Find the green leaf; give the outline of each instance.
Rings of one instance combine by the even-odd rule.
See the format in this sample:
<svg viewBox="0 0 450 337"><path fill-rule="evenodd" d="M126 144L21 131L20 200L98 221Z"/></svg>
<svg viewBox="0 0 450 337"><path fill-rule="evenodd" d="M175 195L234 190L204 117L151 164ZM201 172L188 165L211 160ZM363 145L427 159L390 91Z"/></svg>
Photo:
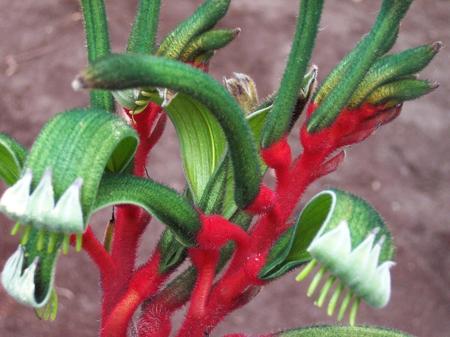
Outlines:
<svg viewBox="0 0 450 337"><path fill-rule="evenodd" d="M54 288L53 288L51 292L50 298L46 305L41 308L39 308L35 309L36 316L40 319L42 320L49 321L54 321L56 318L58 310L58 296Z"/></svg>
<svg viewBox="0 0 450 337"><path fill-rule="evenodd" d="M165 109L175 127L179 141L185 174L195 203L199 203L208 182L210 178L217 168L223 157L226 146L226 140L220 125L209 110L202 104L186 95L178 94Z"/></svg>
<svg viewBox="0 0 450 337"><path fill-rule="evenodd" d="M308 327L290 330L273 334L274 337L412 337L412 336L402 332L385 328L379 327L357 326L353 327L343 326L314 326L312 327Z"/></svg>
<svg viewBox="0 0 450 337"><path fill-rule="evenodd" d="M0 180L2 180L8 185L12 185L19 179L20 175L25 159L27 155L27 152L20 144L10 137L0 132Z"/></svg>
<svg viewBox="0 0 450 337"><path fill-rule="evenodd" d="M173 233L171 229L167 228L164 232L160 240L158 245L161 253L161 260L159 268L160 275L172 270L178 267L185 259L187 255L186 246L182 244L178 241L177 236Z"/></svg>

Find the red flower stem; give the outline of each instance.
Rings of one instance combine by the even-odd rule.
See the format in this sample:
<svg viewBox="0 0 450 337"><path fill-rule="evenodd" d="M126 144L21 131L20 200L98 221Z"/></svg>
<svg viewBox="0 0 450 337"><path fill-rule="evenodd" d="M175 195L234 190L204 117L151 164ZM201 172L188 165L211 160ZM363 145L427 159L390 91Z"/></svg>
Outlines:
<svg viewBox="0 0 450 337"><path fill-rule="evenodd" d="M164 112L158 120L151 134L148 139L148 143L151 150L155 144L159 141L165 129L166 124L167 120L167 116Z"/></svg>
<svg viewBox="0 0 450 337"><path fill-rule="evenodd" d="M116 208L114 233L112 242L111 253L112 260L114 261L116 273L114 279L103 284L103 308L102 321L103 323L110 313L124 293L134 271L138 244L139 240L151 218L148 214L141 209L137 207L129 205L123 205ZM144 111L129 118L133 121L133 126L138 134L140 141L134 159L134 175L142 177L145 175L145 168L150 151L159 139L164 129L165 119L161 117L152 133L151 132L159 114L162 110L157 104L150 103ZM126 115L130 113L125 110Z"/></svg>
<svg viewBox="0 0 450 337"><path fill-rule="evenodd" d="M198 272L195 286L192 292L191 301L186 318L187 319L197 320L202 318L205 314L207 300L214 280L218 261L220 255L218 250L190 249L189 253L192 261Z"/></svg>
<svg viewBox="0 0 450 337"><path fill-rule="evenodd" d="M139 329L139 337L168 337L171 331L171 323L170 318L174 311L175 311L184 305L187 301L195 284L197 274L194 268L190 268L177 278L174 282L151 298L142 306L143 313L140 317L138 331Z"/></svg>
<svg viewBox="0 0 450 337"><path fill-rule="evenodd" d="M88 226L86 231L83 235L82 240L82 247L93 261L99 269L102 280L110 276L114 269L114 265L110 255L108 253L103 246L98 240L92 230L90 226ZM72 235L70 240L72 245L75 245L76 238L75 235Z"/></svg>
<svg viewBox="0 0 450 337"><path fill-rule="evenodd" d="M169 275L169 273L163 274L159 274L160 254L159 250L157 250L149 261L145 265L135 272L130 282L127 290L115 306L104 323L101 334L102 337L122 337L126 336L129 323L134 313L140 304L147 298L157 291L159 287Z"/></svg>
<svg viewBox="0 0 450 337"><path fill-rule="evenodd" d="M157 117L161 111L161 107L151 102L144 111L138 114L132 115L133 125L139 136L140 142L137 151L135 155L134 164L134 174L137 176L143 177L145 173L145 169L149 153L156 141L151 141L151 130L152 130Z"/></svg>

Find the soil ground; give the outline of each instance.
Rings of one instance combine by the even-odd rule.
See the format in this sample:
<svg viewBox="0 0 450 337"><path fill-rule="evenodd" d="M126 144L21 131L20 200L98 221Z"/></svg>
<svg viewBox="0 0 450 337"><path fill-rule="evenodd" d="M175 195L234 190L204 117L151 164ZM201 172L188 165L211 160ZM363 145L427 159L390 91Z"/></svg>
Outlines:
<svg viewBox="0 0 450 337"><path fill-rule="evenodd" d="M392 228L397 245L397 265L393 270L393 295L390 305L382 311L363 306L359 322L401 329L421 337L450 337L450 230L449 211L450 189L450 100L449 51L444 49L422 75L440 82L441 86L436 92L418 101L405 104L401 117L364 143L351 149L344 164L338 171L312 187L304 198L328 186L347 189L367 199L378 208ZM0 0L0 132L7 132L26 145L30 145L45 121L58 112L88 103L86 93L73 93L69 82L86 63L82 27L77 0L28 0L14 1ZM212 72L218 79L235 71L250 74L256 81L262 97L275 89L282 73L295 23L297 1L260 0L256 1L234 0L228 16L220 24L224 27L242 27L241 36L224 51L219 52L212 66ZM99 306L98 275L85 254L72 254L59 260L56 284L60 295L60 309L56 323L38 322L32 311L17 304L0 289L0 336L5 337L91 337L96 335L99 322ZM232 332L242 332L254 335L297 326L333 322L305 296L305 287L294 282L294 273L266 287L252 303L227 318L212 335L217 336ZM321 79L368 29L375 16L379 1L327 1L313 62L319 65ZM450 2L446 0L416 0L404 21L396 51L439 39L450 46ZM148 164L151 175L179 189L184 185L179 165L177 141L173 131L169 129ZM121 51L125 43L135 7L135 1L112 1L107 1L114 51ZM200 0L164 0L160 35L166 33L198 5ZM10 221L0 217L0 266L17 246L17 239L9 236ZM157 236L149 231L144 238L143 257ZM96 228L100 234L103 230L101 218Z"/></svg>

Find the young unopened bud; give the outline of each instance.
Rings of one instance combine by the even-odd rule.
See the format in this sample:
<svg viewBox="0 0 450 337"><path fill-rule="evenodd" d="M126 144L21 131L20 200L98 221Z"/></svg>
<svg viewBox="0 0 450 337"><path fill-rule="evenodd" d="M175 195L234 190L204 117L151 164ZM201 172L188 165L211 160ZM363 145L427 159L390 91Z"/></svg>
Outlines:
<svg viewBox="0 0 450 337"><path fill-rule="evenodd" d="M223 82L228 91L234 96L240 105L247 113L253 111L257 106L259 101L255 82L251 77L245 74L239 73L234 73L234 78L224 78Z"/></svg>
<svg viewBox="0 0 450 337"><path fill-rule="evenodd" d="M232 29L212 30L202 34L192 40L188 45L182 52L179 58L184 62L188 61L192 61L198 56L202 54L220 49L226 46L236 38L239 34L241 30L240 28Z"/></svg>
<svg viewBox="0 0 450 337"><path fill-rule="evenodd" d="M408 79L396 81L381 86L376 89L367 97L366 102L375 105L386 103L388 108L409 100L413 100L429 93L440 85L436 82L431 82L426 80Z"/></svg>

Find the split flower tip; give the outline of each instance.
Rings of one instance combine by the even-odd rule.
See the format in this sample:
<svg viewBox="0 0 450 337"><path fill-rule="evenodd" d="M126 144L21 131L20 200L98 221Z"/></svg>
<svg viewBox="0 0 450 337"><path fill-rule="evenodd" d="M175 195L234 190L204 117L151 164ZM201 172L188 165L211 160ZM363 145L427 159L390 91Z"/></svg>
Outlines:
<svg viewBox="0 0 450 337"><path fill-rule="evenodd" d="M35 295L35 277L39 259L37 256L27 268L23 269L23 267L25 260L25 248L20 244L15 252L7 261L1 275L1 281L4 288L8 293L19 302L25 305L37 308L41 307L45 305L46 299L40 302L37 301Z"/></svg>

